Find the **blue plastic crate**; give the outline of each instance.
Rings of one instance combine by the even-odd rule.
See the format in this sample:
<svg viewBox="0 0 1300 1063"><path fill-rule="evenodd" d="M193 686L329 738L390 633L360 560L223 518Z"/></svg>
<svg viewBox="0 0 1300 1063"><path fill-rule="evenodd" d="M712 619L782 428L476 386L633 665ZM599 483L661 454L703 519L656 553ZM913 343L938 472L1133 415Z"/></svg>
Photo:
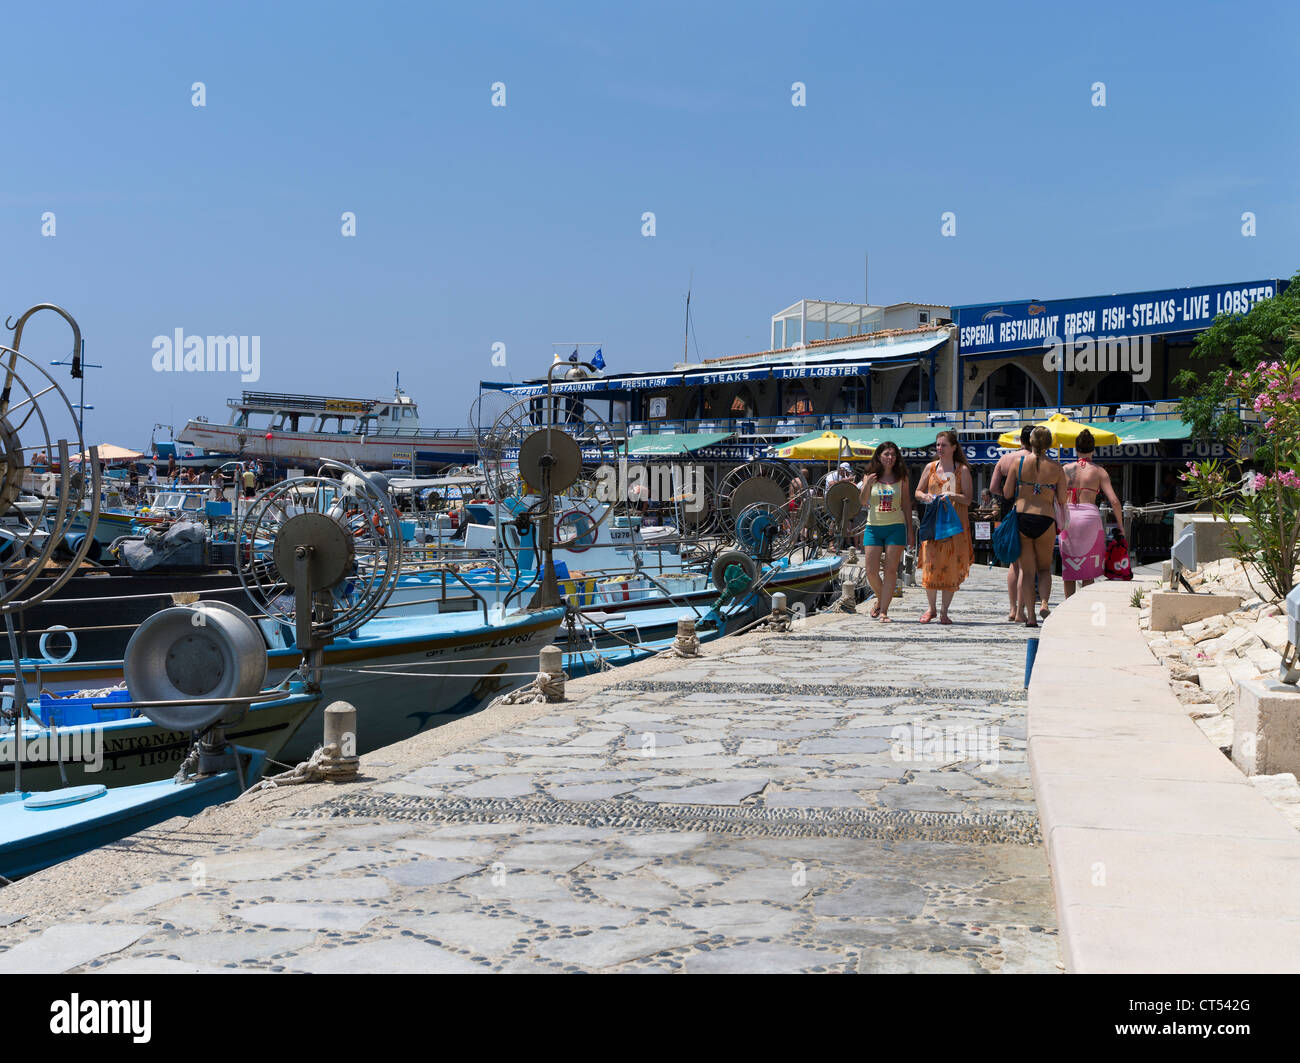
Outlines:
<svg viewBox="0 0 1300 1063"><path fill-rule="evenodd" d="M100 723L131 718L132 710L126 708L95 711L93 705L115 702L127 702L131 700L129 690L116 690L105 696L92 698L67 697L61 698L54 697L47 693L41 693L39 714L43 724L64 727Z"/></svg>

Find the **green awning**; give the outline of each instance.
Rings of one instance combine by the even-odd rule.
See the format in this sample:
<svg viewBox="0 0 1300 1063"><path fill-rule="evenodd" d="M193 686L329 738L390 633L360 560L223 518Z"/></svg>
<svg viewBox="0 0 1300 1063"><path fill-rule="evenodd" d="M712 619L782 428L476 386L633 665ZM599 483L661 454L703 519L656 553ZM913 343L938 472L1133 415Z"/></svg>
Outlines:
<svg viewBox="0 0 1300 1063"><path fill-rule="evenodd" d="M875 447L886 441L892 441L902 450L921 449L933 445L939 431L944 430L942 425L935 428L923 427L897 428L848 428L834 431L838 434L853 442ZM821 438L826 430L820 430L778 445L782 448L813 441Z"/></svg>
<svg viewBox="0 0 1300 1063"><path fill-rule="evenodd" d="M1092 423L1091 427L1111 431L1119 437L1122 444L1147 442L1165 440L1181 440L1191 438L1192 426L1181 419L1172 418L1163 420L1098 422Z"/></svg>
<svg viewBox="0 0 1300 1063"><path fill-rule="evenodd" d="M733 433L675 433L640 436L635 436L628 440L628 454L632 456L678 454L692 453L698 450L715 445L730 438Z"/></svg>

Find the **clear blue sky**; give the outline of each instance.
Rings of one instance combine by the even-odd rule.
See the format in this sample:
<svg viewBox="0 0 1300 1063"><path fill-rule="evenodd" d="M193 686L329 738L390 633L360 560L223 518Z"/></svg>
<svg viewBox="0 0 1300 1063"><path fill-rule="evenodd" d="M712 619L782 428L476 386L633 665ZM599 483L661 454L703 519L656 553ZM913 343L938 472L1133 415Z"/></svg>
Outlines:
<svg viewBox="0 0 1300 1063"><path fill-rule="evenodd" d="M463 425L479 379L522 379L545 371L553 341L600 339L610 370L665 368L682 356L684 293L693 270L697 352L705 357L767 348L769 315L799 298L861 299L864 251L870 251L872 301L964 302L1060 297L1283 276L1300 267L1296 78L1300 4L1223 7L1204 3L972 4L218 4L31 4L5 13L4 175L0 177L1 311L13 315L36 301L60 302L81 321L90 361L87 431L91 441L143 446L155 421L181 424L196 413L225 421L224 399L243 388L236 377L154 373L152 339L163 333L260 335L262 389L387 395L397 370L430 424ZM68 352L67 327L53 317L28 329L23 348L46 362ZM942 212L957 212L957 237L940 236ZM340 214L356 211L357 237L342 238ZM491 344L507 344L507 369L490 366ZM1106 82L1107 107L1090 106L1092 82ZM1255 211L1259 235L1242 237L1240 215ZM807 83L807 107L791 106L792 82ZM489 105L494 81L507 84L507 107ZM56 213L57 236L41 236L41 212ZM642 212L656 212L657 236L641 236ZM206 83L206 108L191 106L192 82Z"/></svg>

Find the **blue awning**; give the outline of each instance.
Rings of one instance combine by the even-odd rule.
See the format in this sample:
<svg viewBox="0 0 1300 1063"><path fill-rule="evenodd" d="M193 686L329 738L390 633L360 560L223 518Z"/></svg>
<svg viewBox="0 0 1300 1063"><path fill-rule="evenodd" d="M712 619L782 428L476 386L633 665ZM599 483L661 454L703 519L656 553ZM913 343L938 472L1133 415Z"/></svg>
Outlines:
<svg viewBox="0 0 1300 1063"><path fill-rule="evenodd" d="M831 364L805 364L778 368L773 371L778 379L821 378L834 378L867 375L871 370L873 363Z"/></svg>
<svg viewBox="0 0 1300 1063"><path fill-rule="evenodd" d="M759 367L731 370L714 370L699 372L687 372L682 379L683 383L689 385L711 385L721 383L734 383L748 381L769 379L773 371L767 367Z"/></svg>
<svg viewBox="0 0 1300 1063"><path fill-rule="evenodd" d="M668 374L652 376L594 377L575 381L557 380L552 384L553 394L565 394L652 389L662 389L680 386L682 382L682 374ZM501 391L521 397L531 397L545 394L547 389L545 383L508 383L480 381L480 389ZM768 375L765 369L761 375Z"/></svg>

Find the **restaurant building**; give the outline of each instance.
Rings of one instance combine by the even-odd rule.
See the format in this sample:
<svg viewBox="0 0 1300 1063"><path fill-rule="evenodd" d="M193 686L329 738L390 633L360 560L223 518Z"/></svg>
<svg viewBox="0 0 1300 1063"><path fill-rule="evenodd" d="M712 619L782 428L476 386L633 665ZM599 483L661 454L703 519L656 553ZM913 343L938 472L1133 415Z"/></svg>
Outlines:
<svg viewBox="0 0 1300 1063"><path fill-rule="evenodd" d="M802 299L771 316L770 350L675 364L667 371L599 375L555 384L547 401L545 380L480 385L543 402L565 401L574 424L593 411L626 437L630 455L668 459L694 453L704 460L742 462L769 455L774 447L831 429L864 443L894 439L911 462L928 458L938 429L953 428L977 473L977 492L988 484L1000 434L1057 413L1116 432L1122 442L1098 451L1128 500L1141 504L1171 498L1173 471L1191 459L1226 456L1223 441L1195 440L1181 418L1172 380L1191 365L1194 341L1221 313L1239 314L1284 290L1286 280L1264 279L1203 286L1061 299L1015 299L961 306L915 302L880 305ZM1052 452L1061 460L1073 460L1072 450Z"/></svg>

